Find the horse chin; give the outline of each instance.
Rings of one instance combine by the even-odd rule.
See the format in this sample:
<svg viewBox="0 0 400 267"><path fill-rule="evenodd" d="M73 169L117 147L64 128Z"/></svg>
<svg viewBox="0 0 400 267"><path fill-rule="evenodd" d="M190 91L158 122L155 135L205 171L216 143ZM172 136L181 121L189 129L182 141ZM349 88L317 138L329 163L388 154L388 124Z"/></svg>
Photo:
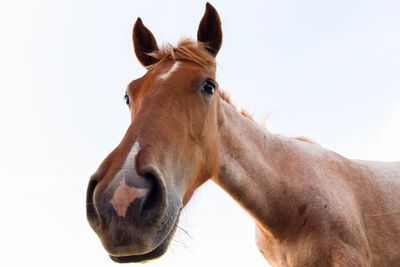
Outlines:
<svg viewBox="0 0 400 267"><path fill-rule="evenodd" d="M165 239L159 246L153 250L147 253L140 255L119 256L114 256L110 255L110 257L114 262L121 263L135 263L142 262L142 263L159 258L160 257L166 252L170 241L170 240Z"/></svg>
<svg viewBox="0 0 400 267"><path fill-rule="evenodd" d="M168 248L173 236L175 233L178 223L179 213L174 224L167 235L164 239L156 248L149 252L142 254L129 255L119 256L113 255L109 255L111 259L115 262L120 263L136 263L140 262L142 263L156 259L164 255Z"/></svg>

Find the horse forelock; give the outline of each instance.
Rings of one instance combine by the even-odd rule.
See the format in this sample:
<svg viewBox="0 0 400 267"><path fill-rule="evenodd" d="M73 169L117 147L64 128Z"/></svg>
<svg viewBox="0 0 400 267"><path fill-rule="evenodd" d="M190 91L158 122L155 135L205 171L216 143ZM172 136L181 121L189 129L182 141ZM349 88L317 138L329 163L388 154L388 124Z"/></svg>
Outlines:
<svg viewBox="0 0 400 267"><path fill-rule="evenodd" d="M193 63L203 68L208 72L215 74L216 70L216 64L215 57L211 54L205 49L206 47L203 43L184 38L180 41L178 43L176 47L168 43L164 45L159 49L148 54L152 57L158 62L146 68L151 69L159 63L169 61L184 61Z"/></svg>

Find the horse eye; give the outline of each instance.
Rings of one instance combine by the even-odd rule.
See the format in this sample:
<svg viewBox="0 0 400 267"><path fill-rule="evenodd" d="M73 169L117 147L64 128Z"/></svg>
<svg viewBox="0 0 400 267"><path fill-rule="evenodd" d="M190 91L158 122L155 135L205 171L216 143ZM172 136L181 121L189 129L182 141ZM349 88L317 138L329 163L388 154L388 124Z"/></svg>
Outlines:
<svg viewBox="0 0 400 267"><path fill-rule="evenodd" d="M203 84L201 88L202 92L203 92L208 95L211 96L214 94L215 90L215 86L213 82L209 80L206 80Z"/></svg>
<svg viewBox="0 0 400 267"><path fill-rule="evenodd" d="M124 98L127 105L129 106L130 104L129 97L126 93L124 97Z"/></svg>

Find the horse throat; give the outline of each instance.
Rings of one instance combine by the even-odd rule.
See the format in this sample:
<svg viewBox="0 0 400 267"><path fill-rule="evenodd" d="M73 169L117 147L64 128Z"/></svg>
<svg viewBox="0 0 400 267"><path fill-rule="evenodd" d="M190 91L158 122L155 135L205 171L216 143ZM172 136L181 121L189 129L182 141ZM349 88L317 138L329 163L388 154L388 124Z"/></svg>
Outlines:
<svg viewBox="0 0 400 267"><path fill-rule="evenodd" d="M242 115L234 108L226 102L221 100L219 106L218 116L219 130L218 136L219 140L219 175L212 179L219 185L251 215L259 228L277 238L288 233L290 222L293 218L292 200L288 185L292 180L286 166L292 162L293 154L296 149L296 143L304 142L270 133L250 119Z"/></svg>

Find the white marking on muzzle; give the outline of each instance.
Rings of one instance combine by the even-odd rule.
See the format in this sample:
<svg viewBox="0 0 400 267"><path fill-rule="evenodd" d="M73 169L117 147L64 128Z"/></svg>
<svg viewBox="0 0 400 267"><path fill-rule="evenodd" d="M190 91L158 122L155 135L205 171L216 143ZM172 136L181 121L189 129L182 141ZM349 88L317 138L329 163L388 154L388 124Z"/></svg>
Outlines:
<svg viewBox="0 0 400 267"><path fill-rule="evenodd" d="M120 183L118 187L115 191L113 197L110 202L115 210L119 216L124 217L129 206L135 199L140 198L146 195L148 190L148 189L132 187L126 185L125 177Z"/></svg>
<svg viewBox="0 0 400 267"><path fill-rule="evenodd" d="M165 80L175 71L177 70L180 64L180 62L176 61L168 71L164 73L159 76L160 79Z"/></svg>
<svg viewBox="0 0 400 267"><path fill-rule="evenodd" d="M132 187L126 184L126 178L127 174L136 173L136 169L135 164L137 155L140 150L140 146L138 142L135 142L130 151L122 167L118 172L112 181L109 185L108 189L113 192L113 196L110 202L115 210L119 216L124 217L129 206L135 199L142 197L147 193L148 189Z"/></svg>

